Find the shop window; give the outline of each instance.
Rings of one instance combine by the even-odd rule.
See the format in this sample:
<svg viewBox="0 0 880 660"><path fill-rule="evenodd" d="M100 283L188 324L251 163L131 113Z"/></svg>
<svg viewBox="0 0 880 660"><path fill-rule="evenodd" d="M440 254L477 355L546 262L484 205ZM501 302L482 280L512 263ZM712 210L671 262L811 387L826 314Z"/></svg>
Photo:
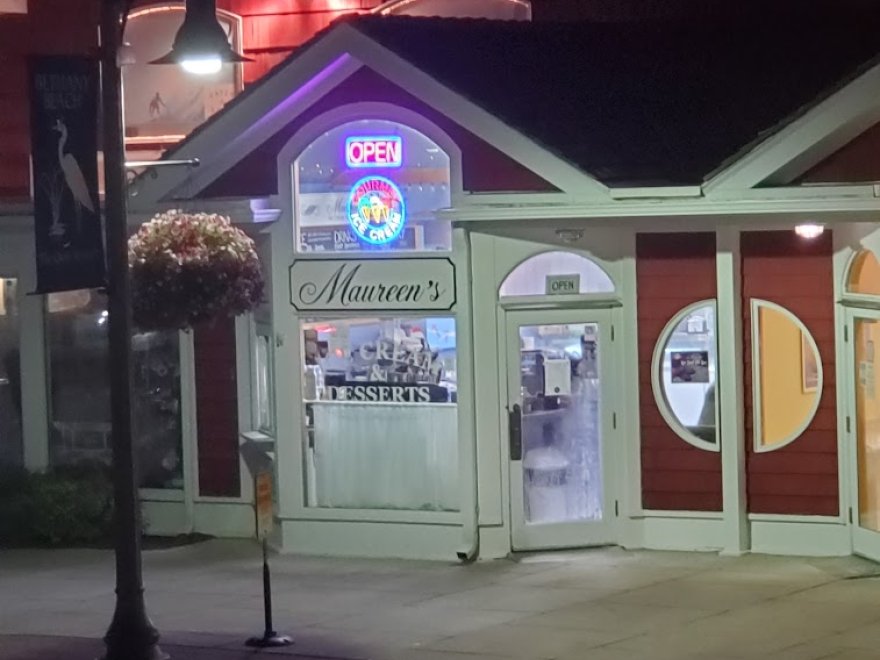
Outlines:
<svg viewBox="0 0 880 660"><path fill-rule="evenodd" d="M110 462L112 453L107 315L104 298L90 291L73 291L47 295L47 337L50 392L50 461L54 465L88 462ZM177 332L135 334L132 339L133 379L132 418L134 439L138 454L141 488L176 489L183 487L179 352Z"/></svg>
<svg viewBox="0 0 880 660"><path fill-rule="evenodd" d="M592 294L613 293L615 289L613 281L603 269L590 259L573 253L561 251L553 251L539 254L527 259L514 268L503 281L499 292L501 297L540 296L548 293L553 284L553 278L566 278L577 286L576 291L573 287L571 293L578 294Z"/></svg>
<svg viewBox="0 0 880 660"><path fill-rule="evenodd" d="M871 250L863 250L856 254L851 263L847 284L847 293L880 296L880 262Z"/></svg>
<svg viewBox="0 0 880 660"><path fill-rule="evenodd" d="M198 76L188 73L178 66L159 66L148 64L153 60L166 54L184 18L185 8L183 2L147 6L130 12L126 23L124 41L129 42L134 63L124 66L124 106L126 146L129 152L137 151L137 159L146 160L159 157L164 149L179 141L220 109L242 90L241 65L226 64L216 75ZM227 12L218 11L218 21L225 31L234 50L240 53L241 41L240 19Z"/></svg>
<svg viewBox="0 0 880 660"><path fill-rule="evenodd" d="M706 300L691 305L674 316L661 335L654 353L653 386L657 405L665 421L685 441L699 448L714 451L719 451L716 398L717 357L715 300Z"/></svg>
<svg viewBox="0 0 880 660"><path fill-rule="evenodd" d="M274 420L275 416L273 395L274 391L272 338L268 331L258 331L255 337L254 350L254 382L253 395L254 409L253 413L255 426L261 432L273 435L275 427Z"/></svg>
<svg viewBox="0 0 880 660"><path fill-rule="evenodd" d="M21 374L20 351L20 335L17 279L0 279L0 466L11 464L19 466L23 464Z"/></svg>
<svg viewBox="0 0 880 660"><path fill-rule="evenodd" d="M437 211L451 206L450 158L434 141L412 128L390 121L373 119L349 122L327 131L303 151L294 164L298 250L305 252L377 252L401 250L428 251L447 251L451 249L452 230L450 221L439 217Z"/></svg>
<svg viewBox="0 0 880 660"><path fill-rule="evenodd" d="M385 509L431 511L455 511L459 509L458 485L456 334L453 317L411 317L407 318L370 318L303 322L302 327L303 351L303 391L306 425L305 439L307 506L349 509Z"/></svg>
<svg viewBox="0 0 880 660"><path fill-rule="evenodd" d="M753 392L755 451L771 451L791 443L801 435L815 415L820 401L823 384L823 375L820 355L814 339L802 322L788 310L767 301L752 299Z"/></svg>

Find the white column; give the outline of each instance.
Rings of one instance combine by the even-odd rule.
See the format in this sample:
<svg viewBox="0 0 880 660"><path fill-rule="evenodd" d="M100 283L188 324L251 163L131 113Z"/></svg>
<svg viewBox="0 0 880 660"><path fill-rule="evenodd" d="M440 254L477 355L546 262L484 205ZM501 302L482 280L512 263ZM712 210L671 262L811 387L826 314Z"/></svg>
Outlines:
<svg viewBox="0 0 880 660"><path fill-rule="evenodd" d="M735 555L748 551L750 544L746 500L746 466L743 375L744 370L740 240L740 233L738 227L723 227L718 229L716 237L717 244L718 358L718 384L716 401L719 409L723 497L723 554Z"/></svg>

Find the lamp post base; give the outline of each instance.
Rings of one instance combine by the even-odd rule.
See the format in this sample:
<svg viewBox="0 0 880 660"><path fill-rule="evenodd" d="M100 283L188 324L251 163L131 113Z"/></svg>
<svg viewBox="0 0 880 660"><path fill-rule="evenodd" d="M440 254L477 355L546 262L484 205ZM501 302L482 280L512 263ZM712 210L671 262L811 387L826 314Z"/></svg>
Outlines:
<svg viewBox="0 0 880 660"><path fill-rule="evenodd" d="M254 637L250 638L245 642L246 646L256 648L262 648L285 647L293 644L293 639L285 635L279 635L273 631L268 631L261 637Z"/></svg>

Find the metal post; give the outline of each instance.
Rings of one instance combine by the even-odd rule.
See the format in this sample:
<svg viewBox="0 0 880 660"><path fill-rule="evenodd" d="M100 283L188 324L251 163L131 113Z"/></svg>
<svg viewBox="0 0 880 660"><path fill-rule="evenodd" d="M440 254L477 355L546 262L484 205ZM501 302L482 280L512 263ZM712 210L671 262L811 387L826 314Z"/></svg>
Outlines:
<svg viewBox="0 0 880 660"><path fill-rule="evenodd" d="M123 3L119 0L102 0L101 39L103 134L103 146L105 173L105 232L108 261L108 310L114 490L116 523L116 606L113 618L105 637L106 651L105 660L158 660L168 658L158 647L159 632L152 625L146 613L143 593L140 538L141 531L131 419L132 380L131 353L132 326L128 264L128 239L126 205L126 177L124 153L121 95L121 75L117 60L122 28Z"/></svg>

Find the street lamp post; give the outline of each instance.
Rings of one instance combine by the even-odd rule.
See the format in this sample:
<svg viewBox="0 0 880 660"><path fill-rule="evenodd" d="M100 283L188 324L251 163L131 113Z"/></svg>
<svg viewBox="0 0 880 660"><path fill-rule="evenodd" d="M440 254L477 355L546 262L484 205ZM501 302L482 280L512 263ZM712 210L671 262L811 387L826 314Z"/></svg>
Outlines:
<svg viewBox="0 0 880 660"><path fill-rule="evenodd" d="M112 621L105 636L106 653L103 660L166 660L169 656L158 647L159 633L148 618L145 605L142 574L140 508L131 418L132 378L131 338L132 334L131 292L129 272L126 197L127 183L122 112L121 75L118 60L125 14L130 3L126 0L101 0L101 75L105 193L105 236L108 270L108 312L114 488L116 535L116 605ZM172 52L156 63L177 63L189 71L204 74L216 72L223 63L250 61L232 50L216 17L216 0L187 0L186 18L174 41Z"/></svg>
<svg viewBox="0 0 880 660"><path fill-rule="evenodd" d="M108 269L108 312L114 493L116 524L116 606L112 621L105 636L106 651L105 660L158 660L169 657L158 647L159 633L147 617L143 592L141 549L141 531L131 416L132 382L131 338L132 334L131 293L128 265L128 240L126 202L126 179L121 96L121 74L117 58L122 36L124 4L121 0L102 0L101 51L104 174L105 178L105 235Z"/></svg>

